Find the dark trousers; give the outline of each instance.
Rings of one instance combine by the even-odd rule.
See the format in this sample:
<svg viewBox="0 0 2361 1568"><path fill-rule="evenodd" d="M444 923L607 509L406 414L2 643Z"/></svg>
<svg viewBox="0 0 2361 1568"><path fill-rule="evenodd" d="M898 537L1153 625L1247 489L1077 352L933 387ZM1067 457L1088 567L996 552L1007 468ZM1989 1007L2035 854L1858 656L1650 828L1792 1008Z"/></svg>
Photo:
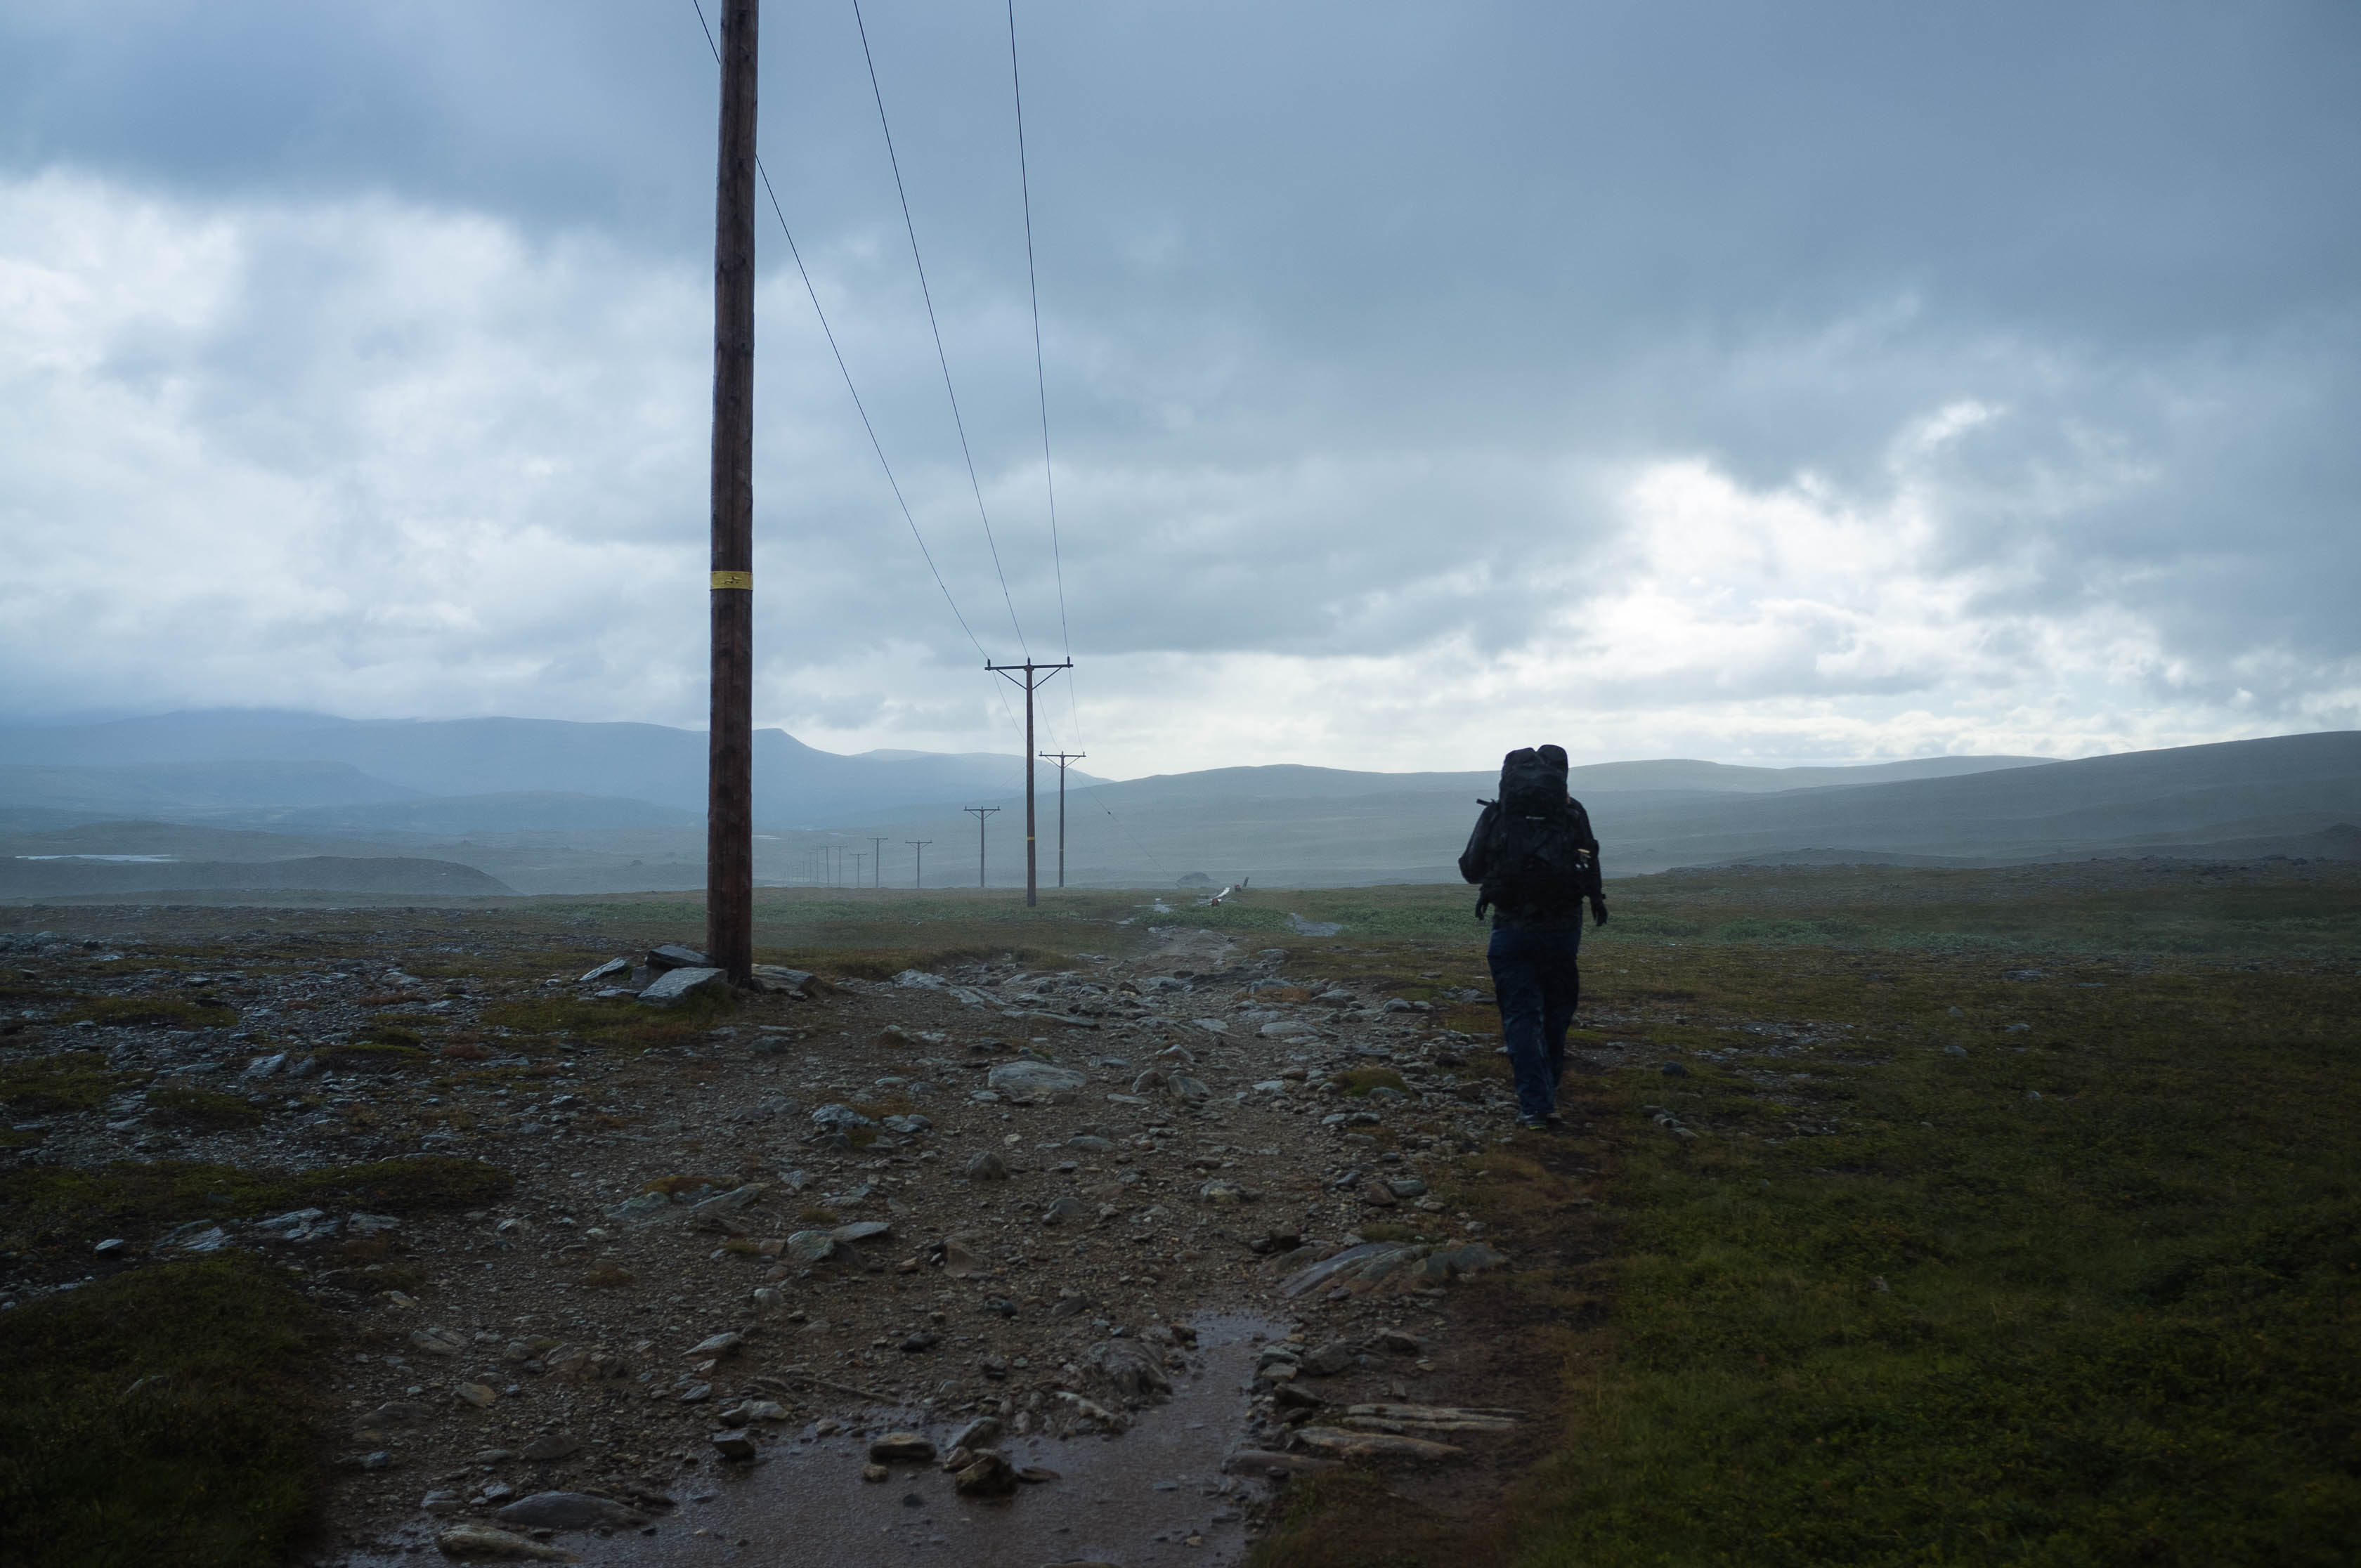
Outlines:
<svg viewBox="0 0 2361 1568"><path fill-rule="evenodd" d="M1513 1070L1520 1116L1528 1119L1546 1116L1555 1111L1558 1085L1564 1070L1565 1038L1579 1000L1578 952L1582 932L1579 923L1564 926L1496 928L1491 935L1488 956L1500 1014L1503 1036Z"/></svg>

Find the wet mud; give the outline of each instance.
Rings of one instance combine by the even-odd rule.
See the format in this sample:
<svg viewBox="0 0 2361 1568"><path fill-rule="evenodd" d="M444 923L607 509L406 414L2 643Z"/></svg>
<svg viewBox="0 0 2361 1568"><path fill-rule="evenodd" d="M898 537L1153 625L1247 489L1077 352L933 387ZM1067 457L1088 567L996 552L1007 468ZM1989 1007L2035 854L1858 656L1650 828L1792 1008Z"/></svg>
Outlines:
<svg viewBox="0 0 2361 1568"><path fill-rule="evenodd" d="M939 1464L896 1464L882 1484L862 1479L870 1441L888 1431L919 1431L943 1449L958 1424L928 1420L918 1409L847 1411L845 1431L818 1437L810 1427L748 1464L727 1467L678 1494L678 1507L642 1531L561 1532L549 1541L585 1563L678 1568L714 1563L875 1568L955 1563L973 1568L1034 1568L1072 1563L1234 1568L1246 1558L1246 1512L1268 1494L1264 1483L1223 1474L1225 1458L1244 1444L1257 1347L1288 1330L1254 1317L1221 1314L1193 1320L1199 1337L1189 1372L1175 1375L1170 1400L1142 1411L1121 1435L1007 1436L995 1445L1012 1464L1056 1473L1004 1498L961 1497ZM349 1558L355 1568L379 1568L430 1552L439 1521L421 1520L397 1538L403 1553Z"/></svg>

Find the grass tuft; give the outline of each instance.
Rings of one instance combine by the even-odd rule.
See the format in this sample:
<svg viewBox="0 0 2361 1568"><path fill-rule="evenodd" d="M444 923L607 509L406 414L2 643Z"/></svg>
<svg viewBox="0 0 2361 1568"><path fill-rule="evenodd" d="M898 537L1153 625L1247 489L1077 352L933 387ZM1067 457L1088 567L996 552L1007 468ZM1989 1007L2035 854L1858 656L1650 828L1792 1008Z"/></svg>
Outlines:
<svg viewBox="0 0 2361 1568"><path fill-rule="evenodd" d="M92 999L68 1010L62 1016L77 1019L86 1019L102 1027L143 1025L196 1029L226 1027L236 1023L236 1013L228 1006L166 998L109 996Z"/></svg>
<svg viewBox="0 0 2361 1568"><path fill-rule="evenodd" d="M507 1171L484 1162L457 1157L427 1157L273 1175L232 1167L181 1161L117 1164L91 1171L36 1166L0 1174L0 1248L51 1250L70 1248L101 1236L119 1235L139 1243L189 1220L237 1220L308 1206L398 1213L481 1206L507 1194L513 1179Z"/></svg>
<svg viewBox="0 0 2361 1568"><path fill-rule="evenodd" d="M145 1099L148 1108L166 1120L181 1125L207 1130L225 1130L255 1126L263 1120L266 1113L239 1097L175 1084L150 1089Z"/></svg>
<svg viewBox="0 0 2361 1568"><path fill-rule="evenodd" d="M125 1568L167 1562L186 1568L238 1568L286 1560L310 1523L318 1444L315 1405L301 1382L324 1343L313 1308L258 1261L236 1256L142 1268L0 1315L0 1560L54 1568Z"/></svg>
<svg viewBox="0 0 2361 1568"><path fill-rule="evenodd" d="M343 1042L323 1047L315 1055L329 1069L339 1071L368 1073L390 1073L429 1066L436 1059L415 1044L415 1036L405 1042L373 1037L355 1042Z"/></svg>
<svg viewBox="0 0 2361 1568"><path fill-rule="evenodd" d="M93 1052L70 1052L57 1055L22 1059L0 1069L0 1103L19 1113L72 1113L96 1109L115 1094L138 1081L140 1075L110 1069L103 1054Z"/></svg>
<svg viewBox="0 0 2361 1568"><path fill-rule="evenodd" d="M1373 1089L1385 1088L1408 1093L1408 1084L1399 1070L1389 1068L1368 1067L1347 1069L1334 1076L1331 1081L1342 1087L1348 1096L1367 1096Z"/></svg>

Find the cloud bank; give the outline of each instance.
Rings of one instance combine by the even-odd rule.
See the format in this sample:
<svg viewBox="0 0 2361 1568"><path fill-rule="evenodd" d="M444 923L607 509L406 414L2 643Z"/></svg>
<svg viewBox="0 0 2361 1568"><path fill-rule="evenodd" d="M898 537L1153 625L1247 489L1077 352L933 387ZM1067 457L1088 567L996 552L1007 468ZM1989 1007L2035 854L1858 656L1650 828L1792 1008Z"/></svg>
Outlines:
<svg viewBox="0 0 2361 1568"><path fill-rule="evenodd" d="M763 148L816 287L956 615L894 501L775 227L763 230L758 395L758 719L829 748L1011 749L1013 707L976 666L1029 650L1081 663L1043 733L1111 776L1270 760L1407 769L1478 766L1512 742L1554 735L1584 760L1670 753L1770 762L1986 751L2068 754L2361 724L2356 428L2361 395L2361 219L2343 192L2361 156L2361 26L2336 6L1994 8L1943 18L1870 7L1391 6L1021 5L1060 549L1051 554L1001 11L876 4L871 31L999 560L961 466L849 12L774 5L765 20ZM686 6L419 5L388 16L155 3L93 22L0 6L0 702L19 717L252 703L348 713L701 720L713 67Z"/></svg>

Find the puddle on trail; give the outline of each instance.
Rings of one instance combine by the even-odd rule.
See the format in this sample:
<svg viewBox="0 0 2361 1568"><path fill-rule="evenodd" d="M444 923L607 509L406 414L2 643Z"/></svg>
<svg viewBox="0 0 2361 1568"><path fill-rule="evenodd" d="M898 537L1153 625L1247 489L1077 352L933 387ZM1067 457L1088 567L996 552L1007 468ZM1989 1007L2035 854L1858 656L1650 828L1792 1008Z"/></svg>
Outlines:
<svg viewBox="0 0 2361 1568"><path fill-rule="evenodd" d="M1194 1374L1174 1374L1171 1399L1137 1413L1132 1428L1119 1437L1005 1437L998 1446L1015 1465L1052 1469L1061 1477L1000 1499L963 1499L938 1464L898 1465L887 1483L862 1482L869 1434L860 1431L823 1439L791 1437L766 1450L764 1462L684 1475L673 1493L681 1506L656 1520L654 1535L562 1533L553 1541L587 1563L683 1568L719 1565L824 1564L826 1568L1035 1568L1073 1562L1234 1568L1246 1556L1240 1502L1261 1494L1262 1484L1223 1475L1222 1463L1240 1445L1258 1335L1274 1339L1287 1331L1257 1319L1224 1315L1191 1320L1199 1334ZM875 1429L921 1431L940 1444L960 1421L924 1423L907 1409L877 1420ZM431 1543L431 1526L406 1539Z"/></svg>

